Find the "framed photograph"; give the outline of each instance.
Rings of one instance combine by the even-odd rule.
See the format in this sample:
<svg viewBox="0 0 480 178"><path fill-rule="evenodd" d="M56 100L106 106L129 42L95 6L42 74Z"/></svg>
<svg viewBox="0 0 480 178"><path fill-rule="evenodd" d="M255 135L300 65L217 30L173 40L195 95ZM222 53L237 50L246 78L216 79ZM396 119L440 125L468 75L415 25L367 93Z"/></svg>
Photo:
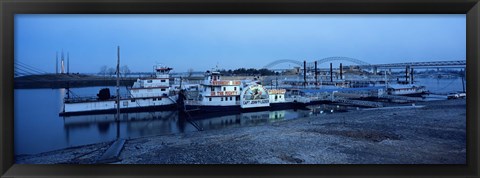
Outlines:
<svg viewBox="0 0 480 178"><path fill-rule="evenodd" d="M318 177L341 176L450 176L455 177L478 176L478 97L478 78L479 9L477 1L408 2L356 1L264 1L260 2L210 1L186 1L131 2L127 1L109 2L60 1L56 2L2 1L2 50L1 95L2 105L0 170L2 177L49 176L125 176L129 177L148 176L171 177L224 176L254 177L259 176L314 176Z"/></svg>

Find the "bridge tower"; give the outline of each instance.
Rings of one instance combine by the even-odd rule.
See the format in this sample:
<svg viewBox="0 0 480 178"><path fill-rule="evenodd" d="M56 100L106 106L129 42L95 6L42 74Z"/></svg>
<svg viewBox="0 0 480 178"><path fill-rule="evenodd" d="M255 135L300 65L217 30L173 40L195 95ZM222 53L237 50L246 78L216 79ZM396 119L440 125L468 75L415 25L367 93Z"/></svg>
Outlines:
<svg viewBox="0 0 480 178"><path fill-rule="evenodd" d="M64 60L64 54L62 49L61 60L61 74L64 74L65 73Z"/></svg>

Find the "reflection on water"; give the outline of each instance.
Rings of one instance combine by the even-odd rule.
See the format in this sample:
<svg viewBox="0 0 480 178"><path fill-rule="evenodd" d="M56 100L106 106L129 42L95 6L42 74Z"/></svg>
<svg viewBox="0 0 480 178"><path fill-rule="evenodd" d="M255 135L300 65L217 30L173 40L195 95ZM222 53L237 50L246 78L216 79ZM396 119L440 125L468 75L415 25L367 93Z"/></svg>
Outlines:
<svg viewBox="0 0 480 178"><path fill-rule="evenodd" d="M300 110L264 111L258 112L243 113L232 115L192 115L192 119L187 119L177 111L148 112L132 113L121 113L119 121L117 122L114 114L87 115L80 116L60 117L57 115L62 108L62 100L65 95L65 89L17 89L15 92L15 101L14 106L15 117L14 140L15 154L32 154L60 149L70 147L109 141L112 141L119 137L127 139L158 135L163 135L174 134L199 131L193 124L204 130L220 129L236 127L251 126L288 119L292 119L307 116L310 111ZM74 93L95 93L103 87L88 87L86 88L76 88Z"/></svg>
<svg viewBox="0 0 480 178"><path fill-rule="evenodd" d="M120 138L135 138L147 136L172 134L198 131L188 119L188 117L180 115L178 111L164 111L160 112L122 113L118 124L119 128ZM227 115L200 119L190 120L204 130L209 130L234 127L250 126L287 119L291 119L308 116L309 111L301 110L283 110L279 111L267 111L243 113L235 115ZM71 135L77 135L92 129L96 131L100 137L115 138L110 136L116 131L116 127L115 114L104 114L102 115L95 115L73 116L63 118L64 128L67 134L67 140L72 140Z"/></svg>

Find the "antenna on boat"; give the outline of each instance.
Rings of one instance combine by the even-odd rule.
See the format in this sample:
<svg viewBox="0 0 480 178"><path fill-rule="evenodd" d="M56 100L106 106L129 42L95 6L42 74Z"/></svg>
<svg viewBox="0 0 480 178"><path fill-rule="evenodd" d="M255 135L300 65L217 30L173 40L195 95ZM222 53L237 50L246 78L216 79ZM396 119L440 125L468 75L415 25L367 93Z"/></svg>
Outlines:
<svg viewBox="0 0 480 178"><path fill-rule="evenodd" d="M117 123L116 122L117 128L117 140L119 139L120 133L119 129L120 119L120 93L119 89L120 67L120 48L121 47L117 46L117 61L116 72L117 76L116 87L117 98L116 99L116 107L117 111L116 113L116 117L115 119Z"/></svg>

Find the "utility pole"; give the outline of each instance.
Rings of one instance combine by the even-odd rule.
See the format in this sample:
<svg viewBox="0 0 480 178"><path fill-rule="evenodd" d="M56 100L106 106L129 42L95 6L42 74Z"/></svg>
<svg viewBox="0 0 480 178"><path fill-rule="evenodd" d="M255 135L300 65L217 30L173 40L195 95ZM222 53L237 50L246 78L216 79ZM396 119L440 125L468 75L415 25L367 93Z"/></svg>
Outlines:
<svg viewBox="0 0 480 178"><path fill-rule="evenodd" d="M56 53L56 74L58 74L58 50Z"/></svg>
<svg viewBox="0 0 480 178"><path fill-rule="evenodd" d="M117 80L116 87L117 99L116 97L117 104L116 102L117 106L116 121L117 123L117 140L119 139L120 135L119 131L120 117L120 100L119 79L120 72L119 68L120 64L120 48L121 47L117 46L117 68L116 66L117 72Z"/></svg>
<svg viewBox="0 0 480 178"><path fill-rule="evenodd" d="M304 87L305 89L307 84L306 75L306 70L307 72L306 64L306 60L304 60Z"/></svg>
<svg viewBox="0 0 480 178"><path fill-rule="evenodd" d="M117 121L119 120L120 108L120 96L119 85L120 85L119 83L119 79L120 75L119 77L120 72L119 68L120 64L120 48L118 45L117 50L117 68L116 66L117 74L116 90L117 96Z"/></svg>
<svg viewBox="0 0 480 178"><path fill-rule="evenodd" d="M463 93L465 93L465 80L466 72L466 68L464 68L461 75L462 77L461 76L462 80L462 83Z"/></svg>
<svg viewBox="0 0 480 178"><path fill-rule="evenodd" d="M315 67L315 71L314 69L315 75L315 87L319 86L318 85L318 78L317 65L317 61L314 62Z"/></svg>

